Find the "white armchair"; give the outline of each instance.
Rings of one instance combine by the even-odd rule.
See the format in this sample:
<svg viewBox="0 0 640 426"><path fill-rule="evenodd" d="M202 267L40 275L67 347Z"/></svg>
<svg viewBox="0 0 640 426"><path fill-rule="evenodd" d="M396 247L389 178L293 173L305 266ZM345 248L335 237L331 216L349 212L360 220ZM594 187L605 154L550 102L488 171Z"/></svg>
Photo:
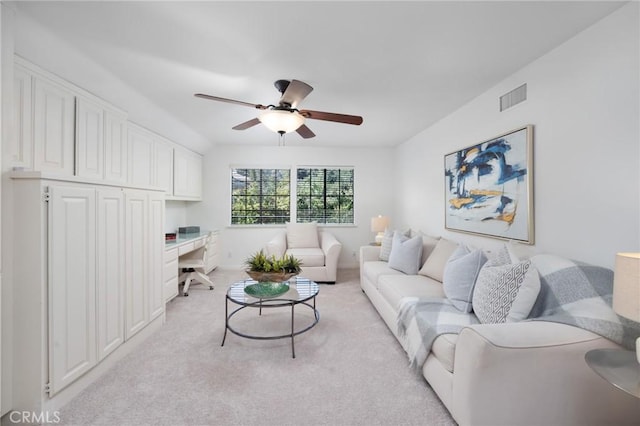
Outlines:
<svg viewBox="0 0 640 426"><path fill-rule="evenodd" d="M280 257L285 254L294 256L300 260L302 264L301 276L317 282L332 283L336 282L338 260L342 246L335 236L327 231L317 229L316 223L287 224L287 231L281 231L268 242L265 247L265 253L269 256L273 255Z"/></svg>

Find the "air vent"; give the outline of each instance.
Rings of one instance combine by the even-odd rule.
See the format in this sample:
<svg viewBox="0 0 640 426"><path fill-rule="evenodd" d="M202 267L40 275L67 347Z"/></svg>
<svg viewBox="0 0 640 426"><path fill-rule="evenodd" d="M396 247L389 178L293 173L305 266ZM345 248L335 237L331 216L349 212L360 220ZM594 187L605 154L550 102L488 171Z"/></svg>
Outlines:
<svg viewBox="0 0 640 426"><path fill-rule="evenodd" d="M526 100L527 94L527 88L525 83L517 88L511 91L500 97L500 111L504 111Z"/></svg>

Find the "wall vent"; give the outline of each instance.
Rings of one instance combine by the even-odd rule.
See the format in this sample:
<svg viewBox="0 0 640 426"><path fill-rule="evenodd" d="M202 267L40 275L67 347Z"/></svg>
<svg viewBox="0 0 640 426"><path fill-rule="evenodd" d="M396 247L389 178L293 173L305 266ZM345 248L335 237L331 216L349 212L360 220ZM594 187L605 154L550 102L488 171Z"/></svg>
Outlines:
<svg viewBox="0 0 640 426"><path fill-rule="evenodd" d="M527 96L527 87L526 83L500 97L500 111L504 111L509 108L513 107L513 106L526 100Z"/></svg>

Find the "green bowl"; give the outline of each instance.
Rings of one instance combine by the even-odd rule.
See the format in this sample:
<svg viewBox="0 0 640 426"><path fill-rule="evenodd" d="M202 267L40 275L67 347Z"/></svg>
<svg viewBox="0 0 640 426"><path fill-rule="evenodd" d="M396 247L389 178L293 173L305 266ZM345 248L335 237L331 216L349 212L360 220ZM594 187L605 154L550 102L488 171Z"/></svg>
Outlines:
<svg viewBox="0 0 640 426"><path fill-rule="evenodd" d="M279 296L285 293L289 290L289 284L285 282L260 282L253 284L249 285L244 288L245 293L253 297L262 299L267 298L271 298Z"/></svg>

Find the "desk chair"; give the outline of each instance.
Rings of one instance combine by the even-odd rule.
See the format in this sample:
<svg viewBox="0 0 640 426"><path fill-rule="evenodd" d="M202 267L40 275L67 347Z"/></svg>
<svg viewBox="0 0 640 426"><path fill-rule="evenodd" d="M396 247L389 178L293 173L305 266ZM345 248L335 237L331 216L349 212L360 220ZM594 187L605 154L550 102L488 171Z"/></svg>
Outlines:
<svg viewBox="0 0 640 426"><path fill-rule="evenodd" d="M179 257L178 266L182 273L179 278L180 283L184 282L183 295L188 297L188 292L191 282L195 281L204 285L208 285L210 290L214 290L214 286L210 278L205 273L206 256L208 239L208 237L203 246L191 252L185 254Z"/></svg>

